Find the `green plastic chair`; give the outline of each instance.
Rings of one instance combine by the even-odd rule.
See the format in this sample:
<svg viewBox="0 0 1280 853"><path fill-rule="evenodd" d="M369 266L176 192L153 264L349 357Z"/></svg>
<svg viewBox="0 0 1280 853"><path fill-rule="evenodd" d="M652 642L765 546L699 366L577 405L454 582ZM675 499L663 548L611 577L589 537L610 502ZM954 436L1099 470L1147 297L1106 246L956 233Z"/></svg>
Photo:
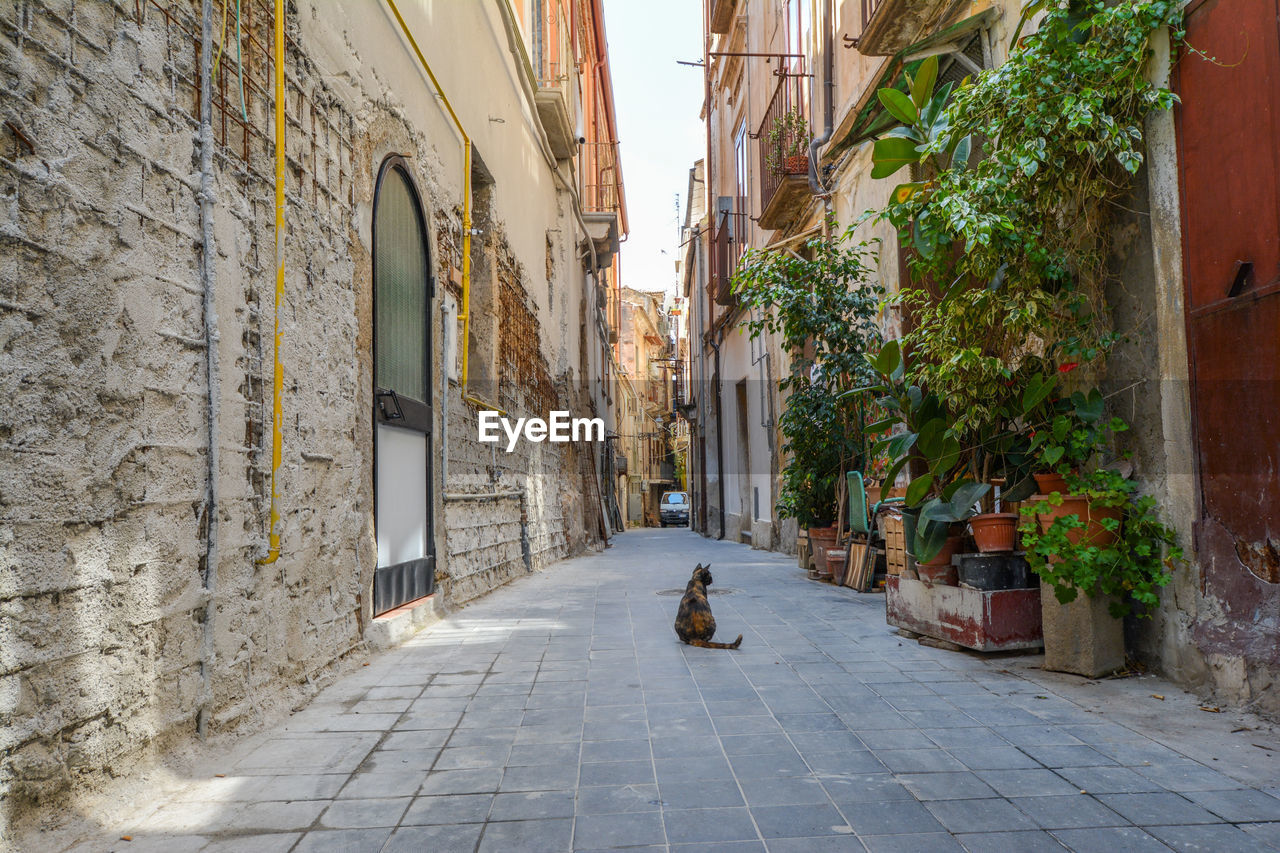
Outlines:
<svg viewBox="0 0 1280 853"><path fill-rule="evenodd" d="M848 497L847 502L849 514L848 520L850 531L866 536L870 535L870 528L867 509L867 498L864 481L861 473L857 471L849 471L847 475L847 489Z"/></svg>
<svg viewBox="0 0 1280 853"><path fill-rule="evenodd" d="M868 509L869 503L862 474L857 471L847 472L848 509L849 509L848 521L850 532L866 537L867 547L864 552L864 565L859 567L859 571L866 573L868 587L871 580L870 573L865 571L865 563L874 558L871 543L874 534L878 528L879 513L888 506L905 503L905 498L888 498L877 502Z"/></svg>

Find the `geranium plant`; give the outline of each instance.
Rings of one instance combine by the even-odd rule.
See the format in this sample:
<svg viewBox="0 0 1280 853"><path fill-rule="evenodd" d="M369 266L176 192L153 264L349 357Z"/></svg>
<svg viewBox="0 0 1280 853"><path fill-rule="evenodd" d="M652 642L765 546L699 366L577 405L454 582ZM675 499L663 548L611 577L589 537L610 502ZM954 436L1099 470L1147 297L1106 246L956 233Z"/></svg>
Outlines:
<svg viewBox="0 0 1280 853"><path fill-rule="evenodd" d="M1072 495L1050 494L1043 499L1050 506L1060 508L1069 500L1083 511L1046 514L1045 507L1035 504L1024 506L1019 528L1030 567L1052 586L1059 602L1068 603L1081 594L1111 596L1110 613L1118 618L1130 612L1134 601L1141 605L1140 616L1158 604L1158 589L1168 583L1173 566L1183 557L1174 530L1161 522L1154 497L1140 494L1138 482L1126 474L1131 467L1126 457L1108 458L1116 435L1129 428L1119 417L1106 418L1104 397L1096 389L1086 392L1078 391L1059 403L1059 410L1048 428L1037 432L1033 442L1042 467L1062 473Z"/></svg>
<svg viewBox="0 0 1280 853"><path fill-rule="evenodd" d="M772 123L769 133L766 160L766 168L775 175L782 175L786 173L785 164L788 158L807 155L808 144L810 140L808 122L801 113L795 110L790 110L775 118Z"/></svg>

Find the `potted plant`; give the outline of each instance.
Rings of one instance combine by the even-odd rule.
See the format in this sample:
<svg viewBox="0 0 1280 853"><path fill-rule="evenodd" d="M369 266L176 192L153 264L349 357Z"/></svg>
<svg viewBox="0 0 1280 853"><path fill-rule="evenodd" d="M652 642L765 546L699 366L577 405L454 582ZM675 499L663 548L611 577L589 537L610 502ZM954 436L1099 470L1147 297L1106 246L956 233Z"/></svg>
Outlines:
<svg viewBox="0 0 1280 853"><path fill-rule="evenodd" d="M1115 435L1129 428L1121 418L1104 419L1102 394L1074 392L1036 447L1044 466L1059 468L1069 493L1054 492L1023 508L1020 528L1028 562L1044 582L1041 594L1045 641L1045 668L1095 677L1117 669L1125 663L1122 618L1139 605L1139 617L1158 604L1158 589L1169 581L1173 564L1182 558L1175 532L1160 520L1154 498L1140 494L1137 481L1127 475L1130 466L1125 458L1107 459Z"/></svg>
<svg viewBox="0 0 1280 853"><path fill-rule="evenodd" d="M991 490L990 483L980 482L967 475L972 466L973 447L967 447L952 425L954 417L938 394L927 392L911 381L900 343L891 339L869 362L879 383L862 390L877 395L877 404L888 414L885 418L867 428L872 431L889 433L878 441L872 451L885 454L890 462L882 490L882 500L900 472L913 464L916 472L906 490L904 515L911 517L913 532L908 538L909 550L914 556L921 579L944 583L955 582L949 559L960 548L964 523L975 514L975 504Z"/></svg>
<svg viewBox="0 0 1280 853"><path fill-rule="evenodd" d="M809 130L807 121L801 113L794 109L774 118L768 137L768 152L766 158L766 167L772 173L779 176L802 174L808 171L808 156Z"/></svg>
<svg viewBox="0 0 1280 853"><path fill-rule="evenodd" d="M872 376L864 356L880 345L878 315L881 290L875 283L875 261L866 243L852 243L851 229L838 238L812 238L797 252L747 250L733 278L733 287L748 312L747 329L752 336L775 335L782 348L792 354L789 373L778 384L786 396L778 422L786 456L777 508L781 518L794 518L807 531L818 570L827 572L825 550L834 546L841 532L846 470L866 470L870 444L865 429L874 407L844 392L867 383Z"/></svg>

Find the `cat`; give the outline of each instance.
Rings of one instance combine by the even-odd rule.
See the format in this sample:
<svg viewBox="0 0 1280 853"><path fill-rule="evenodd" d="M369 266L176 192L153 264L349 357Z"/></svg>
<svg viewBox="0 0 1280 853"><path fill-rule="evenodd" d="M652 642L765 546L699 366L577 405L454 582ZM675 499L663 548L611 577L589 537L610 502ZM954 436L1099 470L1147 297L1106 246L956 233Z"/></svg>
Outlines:
<svg viewBox="0 0 1280 853"><path fill-rule="evenodd" d="M676 632L680 640L687 644L703 648L738 649L743 639L741 633L733 643L719 643L710 641L716 630L716 624L707 599L706 587L713 583L709 564L704 567L699 563L694 570L680 604L674 626Z"/></svg>

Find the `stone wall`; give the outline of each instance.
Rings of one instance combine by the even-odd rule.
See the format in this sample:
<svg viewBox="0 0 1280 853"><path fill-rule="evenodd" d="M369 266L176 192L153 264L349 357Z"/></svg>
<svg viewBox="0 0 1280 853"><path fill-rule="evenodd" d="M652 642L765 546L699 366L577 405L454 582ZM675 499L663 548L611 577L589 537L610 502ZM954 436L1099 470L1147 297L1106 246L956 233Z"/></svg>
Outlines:
<svg viewBox="0 0 1280 853"><path fill-rule="evenodd" d="M126 773L196 736L242 730L292 706L362 650L376 556L372 514L372 337L369 227L377 168L392 152L405 157L424 202L438 282L455 277L460 226L457 148L439 108L380 5L289 4L286 292L279 314L284 377L280 559L263 566L270 457L274 231L269 60L246 54L247 120L241 115L232 52L223 53L214 101L212 305L218 334L206 335L200 210L199 3L194 0L23 0L0 8L0 379L0 836L11 821L110 776ZM435 483L441 597L460 603L588 544L579 452L565 445L524 445L510 456L476 441L474 408L451 383L448 393L450 480ZM542 384L509 387L506 407L538 413L551 400L576 403L581 304L571 216L549 177L527 174L529 134L500 30L477 58L495 102L468 105L474 127L490 114L507 119L486 129L490 165L499 178L493 246L504 247L511 308L522 324L522 364ZM458 33L495 26L480 6L458 4L421 27L431 40L458 50ZM246 28L269 45L269 3L246 1ZM210 549L209 452L211 432L218 450L215 548ZM525 499L446 503L445 492L524 491ZM396 47L374 56L356 36ZM507 245L502 229L516 212L524 213ZM210 339L217 382L208 381Z"/></svg>

